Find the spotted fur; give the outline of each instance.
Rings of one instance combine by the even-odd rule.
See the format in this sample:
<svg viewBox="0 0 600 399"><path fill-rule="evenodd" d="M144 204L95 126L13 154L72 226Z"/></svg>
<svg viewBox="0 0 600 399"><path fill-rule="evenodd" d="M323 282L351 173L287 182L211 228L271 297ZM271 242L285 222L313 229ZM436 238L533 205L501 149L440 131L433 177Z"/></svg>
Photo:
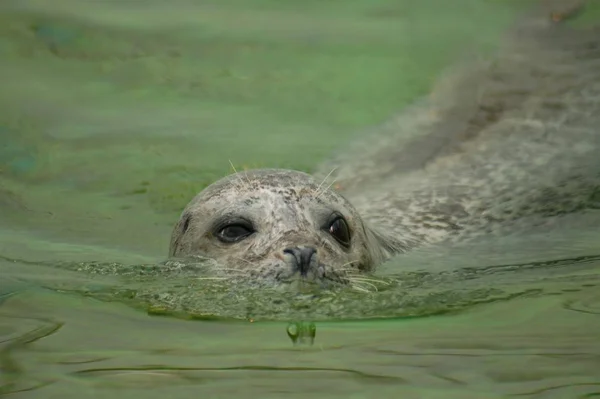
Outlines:
<svg viewBox="0 0 600 399"><path fill-rule="evenodd" d="M572 28L563 21L580 9L567 1L555 3L566 7L561 19L551 18L552 12L534 13L523 18L508 35L498 53L490 59L460 67L441 80L429 98L402 113L368 138L369 144L358 142L322 167L318 176L336 166L333 177L366 222L402 241L404 248L448 240L457 241L508 230L518 230L571 212L592 212L600 208L600 28Z"/></svg>

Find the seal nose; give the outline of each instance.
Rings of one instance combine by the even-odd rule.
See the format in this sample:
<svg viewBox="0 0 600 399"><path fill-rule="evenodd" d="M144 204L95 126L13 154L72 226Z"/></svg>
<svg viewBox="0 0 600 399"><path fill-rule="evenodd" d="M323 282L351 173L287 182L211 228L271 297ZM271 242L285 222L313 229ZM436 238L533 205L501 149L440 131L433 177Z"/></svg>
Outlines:
<svg viewBox="0 0 600 399"><path fill-rule="evenodd" d="M293 265L294 269L298 270L302 276L306 276L310 269L313 262L317 263L316 262L316 256L317 250L313 247L291 247L283 250L283 253L286 254L292 255Z"/></svg>

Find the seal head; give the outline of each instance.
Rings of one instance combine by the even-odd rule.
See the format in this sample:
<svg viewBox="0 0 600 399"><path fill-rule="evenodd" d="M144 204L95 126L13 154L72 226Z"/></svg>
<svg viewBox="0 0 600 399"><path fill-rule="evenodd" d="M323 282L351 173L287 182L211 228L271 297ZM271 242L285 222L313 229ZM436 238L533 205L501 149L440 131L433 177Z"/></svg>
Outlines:
<svg viewBox="0 0 600 399"><path fill-rule="evenodd" d="M383 239L365 224L356 210L344 197L330 189L327 184L315 181L312 176L298 171L271 169L263 169L233 174L214 183L201 192L187 205L173 231L170 246L170 256L179 258L199 255L215 260L223 269L262 279L268 279L283 282L299 278L304 280L344 282L349 275L370 270L388 256Z"/></svg>

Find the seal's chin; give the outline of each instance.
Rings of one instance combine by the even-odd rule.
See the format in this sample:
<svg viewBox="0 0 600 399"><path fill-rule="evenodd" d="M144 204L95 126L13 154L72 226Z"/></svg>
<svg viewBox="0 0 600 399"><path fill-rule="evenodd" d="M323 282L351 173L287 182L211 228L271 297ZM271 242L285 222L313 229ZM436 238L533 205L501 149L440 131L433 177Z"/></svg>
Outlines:
<svg viewBox="0 0 600 399"><path fill-rule="evenodd" d="M341 267L337 267L325 262L320 262L314 255L303 267L298 267L297 258L290 254L290 256L280 257L271 257L262 261L255 262L251 265L247 264L241 266L252 266L250 267L236 268L228 267L222 269L229 273L234 274L239 278L253 284L275 286L300 286L326 288L330 288L334 286L345 285L349 284L349 279L345 270Z"/></svg>
<svg viewBox="0 0 600 399"><path fill-rule="evenodd" d="M319 263L304 272L290 267L287 273L281 273L277 275L276 283L280 283L303 286L306 285L312 286L329 287L333 285L346 284L348 283L348 279L343 277L343 273L336 272L333 268L329 267L322 263Z"/></svg>

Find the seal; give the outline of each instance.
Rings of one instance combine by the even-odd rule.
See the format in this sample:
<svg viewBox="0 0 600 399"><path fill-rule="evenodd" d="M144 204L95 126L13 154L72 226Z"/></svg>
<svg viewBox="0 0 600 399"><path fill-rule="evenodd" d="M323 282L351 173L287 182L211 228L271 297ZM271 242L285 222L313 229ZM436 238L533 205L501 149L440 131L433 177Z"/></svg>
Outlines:
<svg viewBox="0 0 600 399"><path fill-rule="evenodd" d="M216 182L197 195L184 210L172 234L170 252L171 257L206 256L229 269L262 279L288 281L296 277L316 281L344 281L360 273L371 271L383 261L417 247L438 243L471 240L483 236L509 234L554 221L566 213L598 211L600 205L600 28L575 28L562 23L581 9L570 4L566 11L542 9L527 15L516 23L493 58L461 66L442 78L429 97L403 112L365 139L354 143L320 167L314 177L298 171L269 169L235 173Z"/></svg>
<svg viewBox="0 0 600 399"><path fill-rule="evenodd" d="M199 254L214 259L234 270L246 270L248 275L267 280L286 281L298 276L311 280L339 282L354 271L359 272L371 270L393 252L395 243L371 229L362 219L354 207L340 194L335 192L306 173L291 170L261 169L228 176L207 187L188 204L173 231L170 248L170 256L177 257Z"/></svg>

